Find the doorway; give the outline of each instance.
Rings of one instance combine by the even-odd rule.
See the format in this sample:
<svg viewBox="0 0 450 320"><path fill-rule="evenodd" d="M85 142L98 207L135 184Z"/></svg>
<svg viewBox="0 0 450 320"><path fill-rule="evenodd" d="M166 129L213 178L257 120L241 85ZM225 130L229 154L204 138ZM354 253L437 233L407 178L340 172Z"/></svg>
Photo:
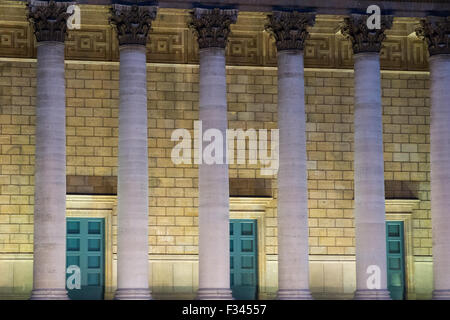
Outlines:
<svg viewBox="0 0 450 320"><path fill-rule="evenodd" d="M230 285L234 299L241 300L253 300L257 299L258 276L258 272L257 268L258 264L257 245L257 221L254 219L232 219L230 222Z"/></svg>
<svg viewBox="0 0 450 320"><path fill-rule="evenodd" d="M386 221L386 231L387 271L388 289L393 300L401 300L405 299L405 270L404 237L404 228L403 221Z"/></svg>
<svg viewBox="0 0 450 320"><path fill-rule="evenodd" d="M66 287L70 299L77 300L104 300L105 276L105 246L104 231L105 227L103 218L66 218L67 227L66 252L66 266L67 270L66 277Z"/></svg>

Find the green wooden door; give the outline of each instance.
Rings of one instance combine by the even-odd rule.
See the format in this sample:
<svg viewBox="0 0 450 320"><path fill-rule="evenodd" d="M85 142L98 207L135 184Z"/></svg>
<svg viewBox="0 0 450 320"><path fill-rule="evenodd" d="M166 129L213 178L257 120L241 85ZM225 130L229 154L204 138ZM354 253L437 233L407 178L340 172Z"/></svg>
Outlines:
<svg viewBox="0 0 450 320"><path fill-rule="evenodd" d="M387 255L387 273L388 287L392 300L403 300L405 293L405 283L404 242L403 221L386 221Z"/></svg>
<svg viewBox="0 0 450 320"><path fill-rule="evenodd" d="M257 285L258 281L257 276L257 225L256 220L242 219L230 220L230 284L232 291L233 297L238 300L253 300L257 298Z"/></svg>
<svg viewBox="0 0 450 320"><path fill-rule="evenodd" d="M66 265L67 270L66 277L66 287L70 299L79 300L103 300L104 289L104 219L96 218L67 218Z"/></svg>

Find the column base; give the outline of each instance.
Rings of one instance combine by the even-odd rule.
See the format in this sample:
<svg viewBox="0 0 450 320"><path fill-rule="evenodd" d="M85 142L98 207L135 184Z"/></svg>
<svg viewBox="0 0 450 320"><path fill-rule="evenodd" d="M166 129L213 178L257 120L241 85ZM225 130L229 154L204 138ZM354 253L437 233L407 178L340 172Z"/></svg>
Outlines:
<svg viewBox="0 0 450 320"><path fill-rule="evenodd" d="M67 295L67 290L63 289L33 289L31 295L30 300L69 300L68 293Z"/></svg>
<svg viewBox="0 0 450 320"><path fill-rule="evenodd" d="M152 298L151 292L150 289L146 289L140 288L141 289L133 288L124 288L122 289L118 289L116 290L114 299L117 300L151 300Z"/></svg>
<svg viewBox="0 0 450 320"><path fill-rule="evenodd" d="M447 290L433 290L432 297L433 300L450 300L450 289L445 289Z"/></svg>
<svg viewBox="0 0 450 320"><path fill-rule="evenodd" d="M277 300L312 300L313 298L312 299L311 293L309 289L279 289L277 293Z"/></svg>
<svg viewBox="0 0 450 320"><path fill-rule="evenodd" d="M372 289L370 290L356 290L354 297L354 300L391 300L390 292L386 289Z"/></svg>
<svg viewBox="0 0 450 320"><path fill-rule="evenodd" d="M196 299L199 300L233 300L232 293L232 291L228 288L200 288L202 289L198 289Z"/></svg>

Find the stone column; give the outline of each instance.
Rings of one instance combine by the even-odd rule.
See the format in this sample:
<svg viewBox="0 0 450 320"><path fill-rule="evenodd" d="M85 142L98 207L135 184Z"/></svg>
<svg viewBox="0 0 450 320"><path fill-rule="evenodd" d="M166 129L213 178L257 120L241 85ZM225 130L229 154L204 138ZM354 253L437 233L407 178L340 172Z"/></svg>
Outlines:
<svg viewBox="0 0 450 320"><path fill-rule="evenodd" d="M28 6L28 17L33 25L37 43L36 134L35 172L34 235L33 288L31 295L31 299L39 300L44 299L68 299L67 292L65 288L66 266L66 222L65 218L66 202L66 164L65 107L64 42L67 29L66 21L69 16L66 12L69 3L36 1L29 1Z"/></svg>
<svg viewBox="0 0 450 320"><path fill-rule="evenodd" d="M111 12L111 22L116 26L119 44L120 56L120 84L119 127L118 184L118 234L117 289L115 299L151 299L151 292L149 288L148 231L148 149L147 126L147 91L146 68L146 44L152 21L155 19L157 8L153 6L143 6L113 5Z"/></svg>
<svg viewBox="0 0 450 320"><path fill-rule="evenodd" d="M197 295L197 299L231 299L230 281L229 220L229 184L228 167L225 157L226 153L224 148L222 163L207 164L205 163L199 164L199 287ZM199 47L200 63L199 80L200 84L199 91L199 118L202 123L203 131L213 128L219 130L226 141L227 115L226 81L225 58L225 49L230 28L230 24L235 23L237 18L237 10L205 9L195 8L193 12L190 26L197 35Z"/></svg>
<svg viewBox="0 0 450 320"><path fill-rule="evenodd" d="M430 144L431 150L431 211L432 217L433 257L434 283L433 299L450 300L450 216L448 210L450 206L450 199L447 188L450 184L450 85L450 44L449 40L450 28L450 17L428 17L421 21L421 27L416 31L418 35L426 40L430 54L431 108Z"/></svg>
<svg viewBox="0 0 450 320"><path fill-rule="evenodd" d="M355 214L356 250L356 286L355 299L374 299L379 300L390 299L390 295L387 289L387 281L385 216L384 166L380 67L380 52L386 29L390 28L392 24L392 17L382 16L380 29L369 30L366 23L368 15L354 15L346 18L341 30L344 35L351 40L354 56L354 78L355 88L354 123L354 156Z"/></svg>
<svg viewBox="0 0 450 320"><path fill-rule="evenodd" d="M276 40L278 63L278 109L279 147L278 194L278 206L277 210L278 226L278 299L311 299L309 283L308 208L307 177L306 132L303 51L305 41L308 35L307 27L314 25L315 18L314 14L295 12L274 12L269 18L269 23L266 27Z"/></svg>

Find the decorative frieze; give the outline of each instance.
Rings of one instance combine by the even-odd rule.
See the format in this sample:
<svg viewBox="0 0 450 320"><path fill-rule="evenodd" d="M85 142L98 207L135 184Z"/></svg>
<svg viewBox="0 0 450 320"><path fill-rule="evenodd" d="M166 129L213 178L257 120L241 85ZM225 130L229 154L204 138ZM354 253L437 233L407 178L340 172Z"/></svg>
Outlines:
<svg viewBox="0 0 450 320"><path fill-rule="evenodd" d="M187 63L187 36L188 30L181 30L158 28L153 28L147 46L147 56L149 61L156 62L163 62L171 61L174 63Z"/></svg>
<svg viewBox="0 0 450 320"><path fill-rule="evenodd" d="M190 18L189 13L176 14L166 9L158 9L158 19L152 22L152 31L147 40L147 62L186 64L198 64L198 43L194 33L189 31L187 22ZM264 30L264 25L267 21L267 14L240 13L239 22L233 27L233 31L228 37L226 48L227 65L254 66L277 66L277 50L274 37ZM65 41L66 47L65 58L69 60L106 61L119 61L119 40L112 26L108 24L109 10L103 7L89 17L82 6L82 29L69 30ZM306 68L329 68L344 69L353 67L353 54L352 43L339 33L336 33L341 18L317 16L314 27L308 29L309 34L304 46L304 60ZM409 36L415 29L420 19L398 18L383 44L380 54L380 61L382 70L428 70L428 56L425 42L414 36ZM12 21L0 20L0 56L7 58L36 58L35 42L31 24L27 25L26 17L21 10L22 20Z"/></svg>
<svg viewBox="0 0 450 320"><path fill-rule="evenodd" d="M46 41L53 41L64 42L67 30L67 20L71 14L67 12L68 6L75 3L67 2L43 1L31 0L27 3L28 11L28 19L31 20L36 38L37 42Z"/></svg>
<svg viewBox="0 0 450 320"><path fill-rule="evenodd" d="M149 31L150 31L152 22L156 17L157 11L157 6L151 6L125 5L113 4L111 10L110 23L114 24L116 27L119 45L130 45L128 44L146 45Z"/></svg>
<svg viewBox="0 0 450 320"><path fill-rule="evenodd" d="M303 50L308 33L307 28L313 26L315 22L315 14L293 11L295 12L286 12L276 11L268 16L269 22L265 27L274 37L276 46L278 51L285 50Z"/></svg>
<svg viewBox="0 0 450 320"><path fill-rule="evenodd" d="M22 23L15 25L4 24L0 23L0 51L2 57L8 57L27 58L32 56L34 49L33 42L34 42L32 29L29 23Z"/></svg>
<svg viewBox="0 0 450 320"><path fill-rule="evenodd" d="M417 36L425 40L427 44L430 56L441 54L450 54L450 16L444 17L430 16L425 19L421 19L420 26L416 30Z"/></svg>
<svg viewBox="0 0 450 320"><path fill-rule="evenodd" d="M200 49L204 48L213 47L225 48L227 43L228 37L230 33L230 25L236 23L237 20L238 10L232 9L223 9L215 8L211 9L195 8L191 14L192 18L189 27L193 30L196 35Z"/></svg>
<svg viewBox="0 0 450 320"><path fill-rule="evenodd" d="M111 60L111 52L112 32L111 28L99 28L86 27L79 30L69 33L66 39L66 57L70 57L72 59L80 59L84 60L88 59L93 60Z"/></svg>
<svg viewBox="0 0 450 320"><path fill-rule="evenodd" d="M370 16L362 14L352 14L350 17L346 17L343 24L341 26L341 33L351 41L354 54L365 52L380 52L382 47L382 42L386 37L385 30L392 28L393 16L381 16L380 27L381 28L369 29L367 22Z"/></svg>

